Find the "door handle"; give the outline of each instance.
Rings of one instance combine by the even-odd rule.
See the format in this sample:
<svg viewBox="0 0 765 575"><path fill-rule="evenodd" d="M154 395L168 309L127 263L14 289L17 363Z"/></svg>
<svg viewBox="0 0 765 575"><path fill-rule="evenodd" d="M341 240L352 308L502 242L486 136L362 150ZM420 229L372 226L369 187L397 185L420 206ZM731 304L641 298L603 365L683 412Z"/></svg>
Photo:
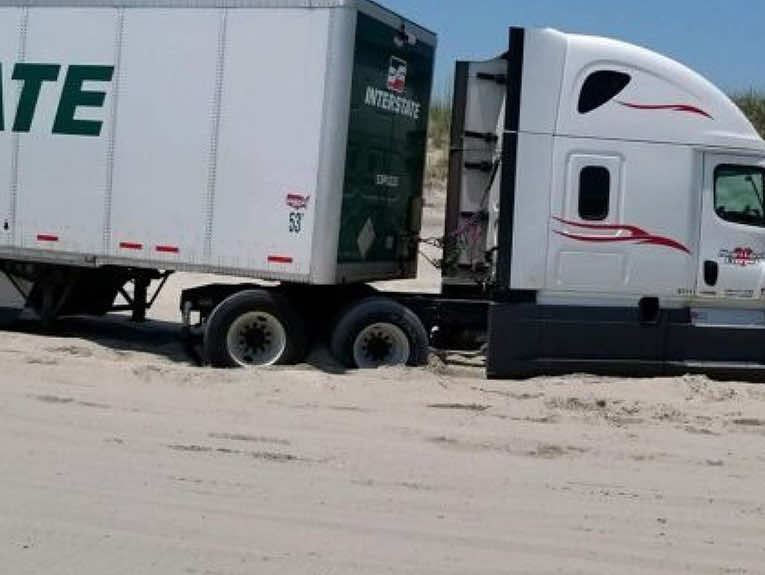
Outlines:
<svg viewBox="0 0 765 575"><path fill-rule="evenodd" d="M705 282L708 286L713 287L717 284L719 276L719 267L718 263L713 261L708 260L704 262L704 278Z"/></svg>

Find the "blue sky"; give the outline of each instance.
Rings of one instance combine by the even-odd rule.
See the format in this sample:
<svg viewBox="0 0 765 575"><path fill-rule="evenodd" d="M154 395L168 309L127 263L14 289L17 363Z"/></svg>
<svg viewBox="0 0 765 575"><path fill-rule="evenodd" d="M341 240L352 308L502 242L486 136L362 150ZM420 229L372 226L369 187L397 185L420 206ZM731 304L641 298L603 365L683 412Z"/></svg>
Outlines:
<svg viewBox="0 0 765 575"><path fill-rule="evenodd" d="M454 62L458 59L480 59L494 56L507 48L507 30L511 25L553 27L566 31L610 36L647 47L679 60L702 74L726 91L736 91L751 88L765 89L765 0L579 0L379 0L379 2L439 34L439 47L436 80L436 92L443 93L451 79Z"/></svg>

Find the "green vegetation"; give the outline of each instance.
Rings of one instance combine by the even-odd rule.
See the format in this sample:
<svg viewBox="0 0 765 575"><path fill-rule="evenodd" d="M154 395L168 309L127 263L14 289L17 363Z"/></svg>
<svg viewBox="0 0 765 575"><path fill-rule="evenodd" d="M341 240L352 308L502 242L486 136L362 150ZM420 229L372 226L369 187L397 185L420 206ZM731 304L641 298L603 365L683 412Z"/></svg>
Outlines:
<svg viewBox="0 0 765 575"><path fill-rule="evenodd" d="M428 161L426 175L426 187L431 194L426 193L426 199L429 203L435 200L432 192L445 191L448 172L451 120L452 113L450 100L444 97L438 97L431 107L428 140Z"/></svg>
<svg viewBox="0 0 765 575"><path fill-rule="evenodd" d="M432 144L439 148L443 148L448 147L449 143L452 111L451 104L442 99L438 99L433 105L431 109L430 122L430 130L429 139Z"/></svg>
<svg viewBox="0 0 765 575"><path fill-rule="evenodd" d="M753 89L748 92L733 94L732 98L750 120L754 126L763 137L765 137L765 92L757 91Z"/></svg>

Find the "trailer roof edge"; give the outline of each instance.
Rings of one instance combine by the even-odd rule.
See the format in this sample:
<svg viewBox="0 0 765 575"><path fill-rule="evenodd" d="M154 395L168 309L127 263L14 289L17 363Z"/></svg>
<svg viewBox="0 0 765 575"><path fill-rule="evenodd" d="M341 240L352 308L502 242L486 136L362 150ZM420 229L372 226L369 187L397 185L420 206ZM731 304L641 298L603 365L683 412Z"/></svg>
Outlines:
<svg viewBox="0 0 765 575"><path fill-rule="evenodd" d="M403 23L412 27L420 40L434 46L438 43L436 33L387 8L373 0L15 0L0 0L0 7L14 7L83 8L87 7L122 8L276 8L301 8L305 9L336 8L348 8L355 9L397 27Z"/></svg>

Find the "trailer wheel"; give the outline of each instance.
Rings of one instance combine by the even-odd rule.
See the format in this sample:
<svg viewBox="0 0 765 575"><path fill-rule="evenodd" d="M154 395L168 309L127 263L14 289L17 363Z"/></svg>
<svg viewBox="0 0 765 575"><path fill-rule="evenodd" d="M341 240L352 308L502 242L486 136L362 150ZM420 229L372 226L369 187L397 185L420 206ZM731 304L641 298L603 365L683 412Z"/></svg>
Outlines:
<svg viewBox="0 0 765 575"><path fill-rule="evenodd" d="M306 330L303 322L285 297L273 292L264 290L248 290L231 296L216 307L210 316L205 329L204 342L205 357L210 365L221 368L240 367L251 367L294 364L302 360L307 352Z"/></svg>
<svg viewBox="0 0 765 575"><path fill-rule="evenodd" d="M333 355L338 361L351 368L372 369L384 366L400 365L419 366L427 362L429 343L426 331L421 321L411 310L392 300L382 297L371 297L352 305L341 313L332 330L330 348Z"/></svg>

